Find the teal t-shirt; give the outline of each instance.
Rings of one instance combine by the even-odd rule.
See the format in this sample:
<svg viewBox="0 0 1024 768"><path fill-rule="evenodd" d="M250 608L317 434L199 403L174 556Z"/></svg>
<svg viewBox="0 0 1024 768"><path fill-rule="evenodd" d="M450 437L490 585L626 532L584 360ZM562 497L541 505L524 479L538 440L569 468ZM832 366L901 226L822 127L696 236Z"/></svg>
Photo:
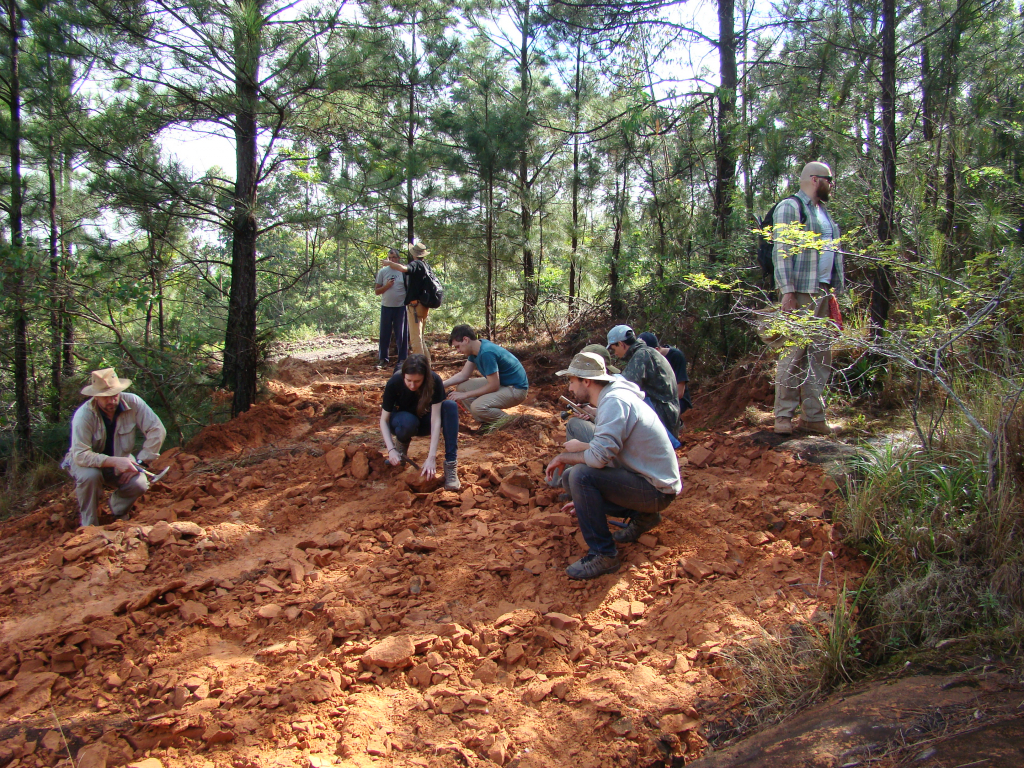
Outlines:
<svg viewBox="0 0 1024 768"><path fill-rule="evenodd" d="M512 353L488 340L481 340L480 352L476 355L469 355L468 360L473 363L481 374L486 377L498 371L500 386L508 386L525 390L529 388L527 375L522 365Z"/></svg>

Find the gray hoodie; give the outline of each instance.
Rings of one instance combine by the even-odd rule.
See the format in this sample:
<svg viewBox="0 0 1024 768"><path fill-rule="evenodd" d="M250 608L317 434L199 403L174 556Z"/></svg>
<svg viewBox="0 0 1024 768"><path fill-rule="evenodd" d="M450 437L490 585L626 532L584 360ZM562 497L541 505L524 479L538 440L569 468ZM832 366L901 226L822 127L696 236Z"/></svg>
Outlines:
<svg viewBox="0 0 1024 768"><path fill-rule="evenodd" d="M584 455L585 464L594 468L623 468L645 477L651 484L664 493L678 494L682 488L677 457L669 442L667 434L655 411L643 402L643 393L637 385L621 378L604 387L599 397L595 422L595 432Z"/></svg>

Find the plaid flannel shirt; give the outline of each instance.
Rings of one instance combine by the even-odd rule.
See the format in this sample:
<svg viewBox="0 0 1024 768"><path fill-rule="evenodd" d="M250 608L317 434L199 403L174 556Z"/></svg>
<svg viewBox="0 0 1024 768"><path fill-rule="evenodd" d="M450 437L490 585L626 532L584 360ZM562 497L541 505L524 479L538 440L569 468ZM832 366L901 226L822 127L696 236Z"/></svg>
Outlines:
<svg viewBox="0 0 1024 768"><path fill-rule="evenodd" d="M773 252L776 284L781 294L792 293L814 294L819 290L818 269L818 249L798 249L798 246L775 242ZM823 205L813 206L809 197L802 190L795 193L803 202L807 218L806 225L808 230L820 235L823 230L819 214L823 214L831 225L833 239L839 240L840 230ZM773 224L800 224L800 206L794 199L786 198L777 205L773 218ZM843 255L835 249L830 283L837 294L845 290Z"/></svg>

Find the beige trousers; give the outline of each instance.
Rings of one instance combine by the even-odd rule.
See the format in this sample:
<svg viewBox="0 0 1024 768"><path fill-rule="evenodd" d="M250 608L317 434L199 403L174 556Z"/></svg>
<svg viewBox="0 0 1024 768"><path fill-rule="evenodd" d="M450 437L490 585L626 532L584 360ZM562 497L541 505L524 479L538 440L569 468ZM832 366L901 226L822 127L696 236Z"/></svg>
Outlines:
<svg viewBox="0 0 1024 768"><path fill-rule="evenodd" d="M528 390L507 386L502 386L496 391L462 401L468 408L475 419L484 424L489 424L495 422L505 415L504 409L520 404L527 396ZM457 386L457 392L472 392L485 386L487 382L486 378L480 377L475 377Z"/></svg>
<svg viewBox="0 0 1024 768"><path fill-rule="evenodd" d="M826 333L813 333L810 342L799 346L786 347L778 362L776 379L774 413L775 418L793 418L798 407L802 407L801 417L806 422L824 422L826 418L822 395L831 373L831 359L830 342ZM796 293L797 314L808 315L813 307L813 318L829 318L829 294Z"/></svg>
<svg viewBox="0 0 1024 768"><path fill-rule="evenodd" d="M423 354L427 359L429 365L430 357L429 350L424 340L425 326L425 321L430 309L419 305L407 305L407 315L411 352L415 354Z"/></svg>
<svg viewBox="0 0 1024 768"><path fill-rule="evenodd" d="M110 496L109 503L111 511L115 517L126 517L138 497L142 496L149 488L149 482L143 473L136 473L127 483L121 484L114 470L108 467L98 468L78 466L72 462L68 470L76 483L76 493L80 509L80 523L83 527L97 524L98 516L98 506L101 501L105 487L116 489Z"/></svg>

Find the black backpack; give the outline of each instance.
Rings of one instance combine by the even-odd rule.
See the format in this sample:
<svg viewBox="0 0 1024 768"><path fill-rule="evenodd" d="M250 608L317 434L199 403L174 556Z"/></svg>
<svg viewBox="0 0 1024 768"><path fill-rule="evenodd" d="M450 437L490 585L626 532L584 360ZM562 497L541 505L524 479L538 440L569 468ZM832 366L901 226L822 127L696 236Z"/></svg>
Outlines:
<svg viewBox="0 0 1024 768"><path fill-rule="evenodd" d="M424 269L424 275L420 282L419 295L416 299L423 306L431 309L435 309L441 306L443 299L443 287L435 276L430 267L424 260L420 261Z"/></svg>
<svg viewBox="0 0 1024 768"><path fill-rule="evenodd" d="M773 243L771 239L759 233L757 241L757 259L762 271L762 278L766 280L769 288L775 288L774 272ZM759 223L759 230L768 230L772 228L774 223L774 214L779 204L787 199L793 199L797 201L799 210L800 223L805 226L807 219L806 210L802 199L794 194L775 203L768 211Z"/></svg>

